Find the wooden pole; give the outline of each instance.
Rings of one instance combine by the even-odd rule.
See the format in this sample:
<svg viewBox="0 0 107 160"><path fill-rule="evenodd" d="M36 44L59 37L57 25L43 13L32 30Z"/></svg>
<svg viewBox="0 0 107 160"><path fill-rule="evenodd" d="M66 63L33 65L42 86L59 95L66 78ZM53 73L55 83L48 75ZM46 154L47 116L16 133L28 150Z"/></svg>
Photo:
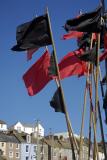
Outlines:
<svg viewBox="0 0 107 160"><path fill-rule="evenodd" d="M56 69L57 71L58 81L61 91L62 100L64 108L65 116L66 121L69 135L70 140L71 148L73 152L73 159L76 160L76 158L74 150L74 145L72 139L71 133L72 133L71 125L68 114L66 107L64 96L64 95L61 83L60 79L60 75L58 65L56 53L56 49L55 46L52 32L50 19L48 9L47 7L46 11L47 13L49 26L50 34L52 42L53 49L53 53L55 60Z"/></svg>
<svg viewBox="0 0 107 160"><path fill-rule="evenodd" d="M95 81L96 79L95 84L95 131L96 129L96 124L97 120L96 122L98 111L98 84L99 70L99 55L100 41L100 33L98 33L97 36L97 44L96 57L97 57L96 60L97 58L96 63L96 68ZM94 155L93 159L96 160L96 144L94 141Z"/></svg>
<svg viewBox="0 0 107 160"><path fill-rule="evenodd" d="M91 144L91 132L92 120L92 114L91 103L90 106L90 114L89 127L89 142L88 147L89 145L88 150L88 160L90 160L90 156Z"/></svg>
<svg viewBox="0 0 107 160"><path fill-rule="evenodd" d="M99 118L100 126L101 133L103 146L105 159L107 159L107 153L106 148L104 135L103 126L101 113L100 108L100 104L98 99L98 114ZM100 65L99 67L99 71L100 83L102 80L100 68ZM104 92L102 87L101 86L102 98L104 98ZM95 82L95 77L94 79L94 84Z"/></svg>
<svg viewBox="0 0 107 160"><path fill-rule="evenodd" d="M79 153L79 160L82 160L82 150L83 138L83 134L84 120L86 107L87 93L87 83L88 83L86 79L86 82L84 94L84 102L82 116L82 121L80 135L80 140Z"/></svg>
<svg viewBox="0 0 107 160"><path fill-rule="evenodd" d="M96 124L94 112L94 109L92 101L92 83L90 83L89 86L89 91L90 101L90 105L91 109L90 107L92 119L93 124L94 136L94 151L97 156L97 159L99 160L98 149L98 147L96 137L97 137L96 134ZM94 157L93 158L94 160Z"/></svg>
<svg viewBox="0 0 107 160"><path fill-rule="evenodd" d="M88 72L86 78L86 83L84 95L84 103L83 108L82 121L80 135L80 141L79 154L79 160L83 159L82 158L81 156L82 152L82 146L83 142L82 137L83 133L84 121L85 112L86 108L86 104L87 92L89 81L89 74L90 66L91 66L89 62L88 64L88 70L87 68ZM90 49L92 49L93 39L93 33L91 37Z"/></svg>

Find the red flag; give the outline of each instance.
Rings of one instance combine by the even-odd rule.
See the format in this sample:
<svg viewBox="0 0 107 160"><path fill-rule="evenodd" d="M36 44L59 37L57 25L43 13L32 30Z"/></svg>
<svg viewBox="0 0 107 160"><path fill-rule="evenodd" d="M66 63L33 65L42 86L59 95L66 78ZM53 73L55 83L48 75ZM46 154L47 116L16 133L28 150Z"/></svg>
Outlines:
<svg viewBox="0 0 107 160"><path fill-rule="evenodd" d="M32 55L39 49L37 48L33 48L35 49L28 49L27 52L27 61L32 59Z"/></svg>
<svg viewBox="0 0 107 160"><path fill-rule="evenodd" d="M83 36L83 32L73 31L71 31L67 34L63 35L62 39L65 40L73 38L79 38Z"/></svg>
<svg viewBox="0 0 107 160"><path fill-rule="evenodd" d="M63 57L63 58L59 64L60 78L63 79L70 76L75 75L81 76L86 74L87 73L87 69L86 62L81 61L76 55L79 55L83 53L84 52L83 49L78 49L80 50L77 50L73 52L68 53L67 55Z"/></svg>
<svg viewBox="0 0 107 160"><path fill-rule="evenodd" d="M46 50L45 52L35 64L33 64L33 66L23 75L23 79L29 95L32 96L36 94L43 89L46 85L51 79L48 74L48 69L50 65L50 55L48 51Z"/></svg>
<svg viewBox="0 0 107 160"><path fill-rule="evenodd" d="M99 57L100 62L106 59L107 57L107 48Z"/></svg>

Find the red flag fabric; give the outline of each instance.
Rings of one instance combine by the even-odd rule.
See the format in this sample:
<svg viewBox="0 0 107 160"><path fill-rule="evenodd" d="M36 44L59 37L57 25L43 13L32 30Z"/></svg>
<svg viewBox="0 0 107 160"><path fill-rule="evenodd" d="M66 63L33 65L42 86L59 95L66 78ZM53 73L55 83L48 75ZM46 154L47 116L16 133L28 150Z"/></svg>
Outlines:
<svg viewBox="0 0 107 160"><path fill-rule="evenodd" d="M107 48L99 57L100 62L106 59L107 59Z"/></svg>
<svg viewBox="0 0 107 160"><path fill-rule="evenodd" d="M79 49L73 52L68 53L67 55L63 57L63 58L59 64L60 78L63 79L70 76L75 75L81 76L86 74L87 73L87 69L86 62L81 61L76 55L79 55L83 53L84 52L83 49Z"/></svg>
<svg viewBox="0 0 107 160"><path fill-rule="evenodd" d="M32 59L32 55L39 49L37 48L33 48L35 49L28 49L27 52L27 61L31 60Z"/></svg>
<svg viewBox="0 0 107 160"><path fill-rule="evenodd" d="M29 95L32 96L36 94L42 90L51 79L51 77L49 77L48 70L48 69L50 65L50 55L48 51L46 50L45 52L35 64L33 64L33 66L23 75L23 79Z"/></svg>
<svg viewBox="0 0 107 160"><path fill-rule="evenodd" d="M62 39L65 40L73 38L79 38L83 36L83 32L74 31L70 31L70 32L64 35L63 35Z"/></svg>

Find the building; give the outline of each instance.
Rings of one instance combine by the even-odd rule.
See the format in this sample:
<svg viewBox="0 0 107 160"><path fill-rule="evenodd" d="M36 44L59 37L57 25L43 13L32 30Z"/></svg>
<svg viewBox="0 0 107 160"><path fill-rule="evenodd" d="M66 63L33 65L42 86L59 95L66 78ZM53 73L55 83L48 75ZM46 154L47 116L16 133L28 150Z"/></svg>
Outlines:
<svg viewBox="0 0 107 160"><path fill-rule="evenodd" d="M21 147L20 145L21 149L20 154L21 160L37 160L35 159L36 157L36 151L35 151L37 147L36 145L36 141L35 143L32 142L32 138L31 135L24 133L19 133L15 131L14 130L14 134L20 142L21 143Z"/></svg>
<svg viewBox="0 0 107 160"><path fill-rule="evenodd" d="M43 127L39 122L35 124L29 124L18 122L16 123L8 129L11 130L16 130L20 133L23 132L29 134L34 133L35 135L43 137L44 135L44 128Z"/></svg>
<svg viewBox="0 0 107 160"><path fill-rule="evenodd" d="M21 147L20 149L20 143L18 139L13 135L8 134L6 133L0 132L0 148L2 157L6 158L8 160L20 160L20 151Z"/></svg>
<svg viewBox="0 0 107 160"><path fill-rule="evenodd" d="M5 160L38 160L36 159L43 160L73 160L72 154L72 150L70 142L69 137L65 136L64 135L64 138L62 134L57 134L60 136L53 135L49 135L45 137L41 137L34 134L28 134L23 132L19 133L18 131L14 130L12 131L4 132L0 132L0 157L1 159L1 155ZM88 151L89 141L87 138L83 138L83 145L82 150L83 148L82 156L82 160L88 160ZM104 160L104 155L103 150L101 142L98 146L99 150L99 160ZM78 158L78 156L76 148L74 146L74 150L77 160ZM76 138L78 146L79 144L79 138L77 138L78 136ZM91 155L90 160L93 160L93 154L92 154ZM93 149L90 150L92 151L90 152L93 153ZM92 148L93 145L92 143L91 147Z"/></svg>
<svg viewBox="0 0 107 160"><path fill-rule="evenodd" d="M70 142L69 137L66 136L69 134L65 133L59 133L57 134L48 136L43 138L43 141L46 146L47 144L47 151L45 150L44 158L45 157L47 157L47 160L73 160L72 154L72 150ZM88 160L88 154L89 142L88 138L83 138L82 153L82 158L80 159L84 160ZM102 148L103 147L98 145L98 150L99 160L104 160L104 152ZM91 142L91 149L90 160L93 160L93 145ZM74 146L74 150L76 158L78 159L78 156L76 148ZM79 145L79 136L75 135L77 136L75 137L77 141L78 147ZM56 136L57 135L59 136Z"/></svg>
<svg viewBox="0 0 107 160"><path fill-rule="evenodd" d="M0 120L0 131L7 131L7 125L4 121Z"/></svg>

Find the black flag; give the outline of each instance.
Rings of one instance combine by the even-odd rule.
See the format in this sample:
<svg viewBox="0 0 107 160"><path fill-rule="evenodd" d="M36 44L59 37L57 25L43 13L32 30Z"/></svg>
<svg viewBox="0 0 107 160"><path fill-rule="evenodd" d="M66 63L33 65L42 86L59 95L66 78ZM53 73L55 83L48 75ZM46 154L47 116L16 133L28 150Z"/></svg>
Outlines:
<svg viewBox="0 0 107 160"><path fill-rule="evenodd" d="M107 89L103 100L103 107L105 111L105 121L107 125Z"/></svg>
<svg viewBox="0 0 107 160"><path fill-rule="evenodd" d="M99 32L100 32L102 28L101 23L101 7L97 7L99 8L94 11L89 13L87 13L83 14L78 17L73 19L67 20L65 25L64 27L66 31L77 30L75 31L86 32L91 32L89 33L96 32L94 33Z"/></svg>
<svg viewBox="0 0 107 160"><path fill-rule="evenodd" d="M54 94L54 95L51 101L50 102L50 106L54 108L55 110L55 112L60 112L65 113L62 99L61 93L61 89L62 88L58 87L55 93Z"/></svg>
<svg viewBox="0 0 107 160"><path fill-rule="evenodd" d="M89 33L84 33L83 36L77 39L77 44L79 48L83 48L90 47L91 38L91 34Z"/></svg>
<svg viewBox="0 0 107 160"><path fill-rule="evenodd" d="M53 51L50 58L50 62L49 73L50 76L57 76L57 70L55 60L54 53L53 52L55 51Z"/></svg>
<svg viewBox="0 0 107 160"><path fill-rule="evenodd" d="M102 80L102 83L103 85L107 84L107 77L106 74Z"/></svg>
<svg viewBox="0 0 107 160"><path fill-rule="evenodd" d="M79 59L83 61L90 62L96 65L96 54L97 56L96 52L97 54L96 49L96 45L90 50L85 51L85 53L77 57L79 58Z"/></svg>
<svg viewBox="0 0 107 160"><path fill-rule="evenodd" d="M25 23L18 26L17 28L16 35L17 45L13 46L12 49L14 51L23 51L29 49L37 48L52 44L51 39L49 28L48 19L47 14L46 14L44 15L43 15L33 19L32 21L28 22Z"/></svg>

